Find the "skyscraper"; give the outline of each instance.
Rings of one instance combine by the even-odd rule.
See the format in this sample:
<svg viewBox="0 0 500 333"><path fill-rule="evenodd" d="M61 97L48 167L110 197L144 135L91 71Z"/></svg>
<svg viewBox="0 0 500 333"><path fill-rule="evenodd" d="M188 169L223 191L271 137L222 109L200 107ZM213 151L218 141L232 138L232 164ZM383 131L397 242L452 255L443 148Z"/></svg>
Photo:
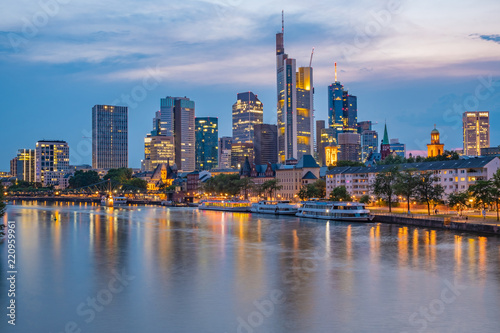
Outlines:
<svg viewBox="0 0 500 333"><path fill-rule="evenodd" d="M232 107L232 119L233 143L254 143L254 126L263 123L263 104L254 93L251 92L237 93L237 100Z"/></svg>
<svg viewBox="0 0 500 333"><path fill-rule="evenodd" d="M294 158L299 159L306 154L311 154L313 150L313 96L314 92L313 83L313 72L312 67L301 67L297 73L296 68L296 60L288 57L284 50L284 24L282 24L282 31L276 35L277 80L277 111L278 133L278 146L279 162L283 163L287 160Z"/></svg>
<svg viewBox="0 0 500 333"><path fill-rule="evenodd" d="M277 163L278 159L277 140L277 125L267 124L259 124L254 126L255 130L254 151L255 156L254 160L255 164L265 164L269 162L273 164Z"/></svg>
<svg viewBox="0 0 500 333"><path fill-rule="evenodd" d="M482 111L478 112L465 112L463 115L463 151L465 156L479 156L482 148L486 148L490 147L490 136L489 113L488 111Z"/></svg>
<svg viewBox="0 0 500 333"><path fill-rule="evenodd" d="M328 87L328 105L329 127L335 129L336 138L338 139L338 134L343 132L354 133L358 131L357 120L357 97L349 94L347 90L344 90L344 86L337 80L337 65L335 62L335 82Z"/></svg>
<svg viewBox="0 0 500 333"><path fill-rule="evenodd" d="M337 156L332 156L338 153L337 145L336 133L334 128L322 128L320 134L319 150L321 151L321 158L319 162L321 166L327 165L325 166L331 165L337 161ZM325 148L330 147L327 152ZM337 147L335 150L333 147Z"/></svg>
<svg viewBox="0 0 500 333"><path fill-rule="evenodd" d="M195 103L188 98L184 97L185 98L175 98L174 117L174 127L175 149L175 162L179 170L185 172L195 171Z"/></svg>
<svg viewBox="0 0 500 333"><path fill-rule="evenodd" d="M218 168L221 169L227 169L231 168L231 156L232 138L230 137L221 137L220 139L219 137L218 152L219 155L218 160Z"/></svg>
<svg viewBox="0 0 500 333"><path fill-rule="evenodd" d="M175 142L173 136L157 135L151 136L153 135L148 134L144 140L145 146L145 157L142 167L143 171L153 171L160 164L173 164L175 160Z"/></svg>
<svg viewBox="0 0 500 333"><path fill-rule="evenodd" d="M16 170L16 174L12 176L16 176L18 180L21 180L29 182L35 182L36 178L36 174L35 169L36 159L35 150L31 149L19 149L17 154L17 158L16 163L17 163Z"/></svg>
<svg viewBox="0 0 500 333"><path fill-rule="evenodd" d="M195 117L195 135L196 141L195 146L196 154L195 152L196 160L196 170L207 170L216 169L218 164L218 118L214 117Z"/></svg>
<svg viewBox="0 0 500 333"><path fill-rule="evenodd" d="M316 124L315 133L316 137L315 142L316 151L317 159L318 161L322 161L322 154L325 154L322 151L320 143L321 143L321 130L325 128L325 121L323 120L316 120Z"/></svg>
<svg viewBox="0 0 500 333"><path fill-rule="evenodd" d="M128 107L105 105L95 105L92 109L92 167L96 169L104 169L128 167Z"/></svg>
<svg viewBox="0 0 500 333"><path fill-rule="evenodd" d="M36 173L36 182L40 182L45 186L58 186L61 182L62 178L69 172L69 146L65 141L51 140L42 140L37 142L35 151L36 159L35 167Z"/></svg>
<svg viewBox="0 0 500 333"><path fill-rule="evenodd" d="M352 161L357 162L361 161L361 151L360 138L360 134L356 133L338 133L338 142L340 150L338 154L338 160L343 161Z"/></svg>
<svg viewBox="0 0 500 333"><path fill-rule="evenodd" d="M391 139L390 142L390 150L392 154L396 154L398 156L405 158L406 154L406 145L402 143L399 142L399 139L395 138L397 139Z"/></svg>
<svg viewBox="0 0 500 333"><path fill-rule="evenodd" d="M368 157L373 153L378 153L378 132L372 130L372 121L363 121L357 123L357 128L358 132L361 136L361 144L362 158L362 162L366 162Z"/></svg>

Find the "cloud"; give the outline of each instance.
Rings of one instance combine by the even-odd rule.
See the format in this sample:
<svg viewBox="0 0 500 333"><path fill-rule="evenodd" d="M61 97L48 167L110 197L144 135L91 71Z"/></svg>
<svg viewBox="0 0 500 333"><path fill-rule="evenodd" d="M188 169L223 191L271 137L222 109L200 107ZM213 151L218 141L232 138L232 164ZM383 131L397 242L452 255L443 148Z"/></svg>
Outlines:
<svg viewBox="0 0 500 333"><path fill-rule="evenodd" d="M479 37L484 40L491 41L495 42L500 44L500 35L498 34L494 35L480 35Z"/></svg>

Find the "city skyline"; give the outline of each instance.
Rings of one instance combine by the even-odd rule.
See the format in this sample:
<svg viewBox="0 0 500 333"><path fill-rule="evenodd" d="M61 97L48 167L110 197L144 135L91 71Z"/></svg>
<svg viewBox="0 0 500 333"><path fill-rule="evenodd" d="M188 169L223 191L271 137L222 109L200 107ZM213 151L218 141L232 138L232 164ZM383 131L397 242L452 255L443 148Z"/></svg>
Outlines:
<svg viewBox="0 0 500 333"><path fill-rule="evenodd" d="M312 9L282 4L258 5L251 9L248 4L233 2L223 5L208 2L198 5L199 11L215 14L213 18L201 15L198 23L189 29L189 20L183 19L176 25L171 24L178 18L167 4L163 7L152 2L140 12L134 11L127 2L110 17L110 23L82 28L83 20L74 22L82 29L61 32L72 18L79 18L82 13L70 6L61 4L58 13L48 17L51 23L36 27L38 33L24 34L22 16L29 22L37 12L45 13L40 6L24 9L18 4L7 4L15 15L2 15L1 69L6 76L2 86L5 96L2 113L8 123L15 123L21 113L26 115L24 132L8 128L2 134L4 158L0 163L0 170L7 170L11 159L20 148L34 149L35 142L43 138L66 140L71 148L71 164L91 164L90 140L91 124L87 111L95 104L129 106L129 166L138 168L143 157L143 137L150 129L150 115L158 110L158 99L165 96L187 96L197 103L197 116L219 116L220 137L231 134L230 115L235 93L252 90L264 104L264 123L276 124L275 69L275 33L281 29L281 10L285 9L286 50L297 62L297 67L308 66L311 48L316 47L313 62L315 87L314 106L315 120L327 120L327 86L334 80L333 63L339 62L339 81L358 97L358 121L368 120L379 121L375 129L381 134L385 118L393 138L398 138L407 145L407 151L426 150L429 130L436 124L448 149L461 148L462 138L455 133L461 129L461 112L490 110L491 124L498 122L500 86L497 82L490 87L489 81L498 79L500 51L497 20L494 15L500 5L492 1L480 1L469 7L467 1L454 2L454 15L440 21L432 18L441 14L451 2L434 4L434 11L421 15L426 5L402 2L400 10L389 12L386 4L377 5L362 3L339 7L331 4L320 5ZM380 31L369 39L361 52L352 52L346 57L346 46L354 46L357 31L363 31L370 22L378 22ZM131 46L127 41L141 35L145 44L158 44L158 40L166 39L165 47L172 51L166 60L159 60L160 47L148 51ZM500 144L500 132L491 126L491 146ZM459 23L472 17L481 19L473 28L463 27ZM195 32L208 22L214 23L201 40ZM129 26L126 16L132 12L138 16L137 24ZM111 41L123 54L101 46ZM155 26L145 37L140 24ZM404 39L409 35L417 36L409 48ZM165 25L174 33L165 36L160 33ZM210 50L204 60L194 54ZM73 109L68 121L67 106L70 102ZM194 5L189 2L178 6L189 8ZM22 103L18 102L23 95L30 96ZM442 34L434 35L432 29L439 29ZM191 57L181 57L186 51ZM74 42L80 38L87 42ZM249 19L248 13L256 14Z"/></svg>

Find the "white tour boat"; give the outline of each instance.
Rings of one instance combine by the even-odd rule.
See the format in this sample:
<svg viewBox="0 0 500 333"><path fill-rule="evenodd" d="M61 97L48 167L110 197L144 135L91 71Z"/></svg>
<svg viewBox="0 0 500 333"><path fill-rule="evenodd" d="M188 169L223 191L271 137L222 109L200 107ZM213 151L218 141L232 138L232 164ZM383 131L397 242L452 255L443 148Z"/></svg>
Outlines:
<svg viewBox="0 0 500 333"><path fill-rule="evenodd" d="M198 207L199 210L215 210L219 211L240 212L250 212L251 206L251 201L244 201L222 200L205 200L201 201Z"/></svg>
<svg viewBox="0 0 500 333"><path fill-rule="evenodd" d="M260 202L252 204L251 212L256 213L272 214L281 215L295 215L298 211L298 205L290 203L290 201L260 201Z"/></svg>
<svg viewBox="0 0 500 333"><path fill-rule="evenodd" d="M307 201L302 203L302 205L295 216L329 220L369 222L373 220L373 215L370 215L370 211L365 208L365 204L350 202L313 201Z"/></svg>

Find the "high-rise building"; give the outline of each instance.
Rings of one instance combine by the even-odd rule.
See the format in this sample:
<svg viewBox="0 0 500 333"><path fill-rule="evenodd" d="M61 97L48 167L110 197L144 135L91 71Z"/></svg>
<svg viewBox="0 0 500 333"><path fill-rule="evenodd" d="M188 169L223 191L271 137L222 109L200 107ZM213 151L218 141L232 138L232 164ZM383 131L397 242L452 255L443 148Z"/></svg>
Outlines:
<svg viewBox="0 0 500 333"><path fill-rule="evenodd" d="M218 168L221 169L227 169L231 168L231 156L232 138L230 137L221 137L220 139L219 137L218 150Z"/></svg>
<svg viewBox="0 0 500 333"><path fill-rule="evenodd" d="M378 132L373 130L365 130L360 134L361 136L361 144L362 158L362 162L366 162L366 161L371 154L378 153Z"/></svg>
<svg viewBox="0 0 500 333"><path fill-rule="evenodd" d="M69 146L65 141L51 140L42 140L37 142L35 151L36 159L35 167L36 173L36 182L40 182L45 186L59 186L62 181L62 178L70 171L69 162Z"/></svg>
<svg viewBox="0 0 500 333"><path fill-rule="evenodd" d="M399 142L399 139L395 138L397 139L391 139L390 142L390 149L391 153L401 157L405 158L406 154L406 145L402 143Z"/></svg>
<svg viewBox="0 0 500 333"><path fill-rule="evenodd" d="M490 147L490 136L489 111L481 111L479 112L465 112L463 115L463 153L467 156L479 156L482 148L486 148Z"/></svg>
<svg viewBox="0 0 500 333"><path fill-rule="evenodd" d="M254 126L263 123L263 104L254 93L251 92L237 93L237 100L232 107L232 123L233 143L254 143Z"/></svg>
<svg viewBox="0 0 500 333"><path fill-rule="evenodd" d="M314 148L313 131L313 96L314 92L313 83L313 72L312 67L301 67L297 73L296 68L296 61L288 56L284 51L284 26L282 26L282 31L276 35L277 80L277 100L278 146L279 162L283 164L286 160L295 159L300 159L303 155L312 153Z"/></svg>
<svg viewBox="0 0 500 333"><path fill-rule="evenodd" d="M35 164L36 160L35 151L34 149L19 149L17 154L16 161L17 162L16 173L12 176L16 176L18 180L21 180L29 182L35 182L36 180Z"/></svg>
<svg viewBox="0 0 500 333"><path fill-rule="evenodd" d="M440 143L440 134L435 125L433 130L431 132L431 144L427 144L428 150L428 157L434 157L442 155L444 151L444 144Z"/></svg>
<svg viewBox="0 0 500 333"><path fill-rule="evenodd" d="M245 162L246 158L248 158L250 164L254 163L253 162L254 151L254 147L253 143L233 143L231 150L231 168L236 168L240 169Z"/></svg>
<svg viewBox="0 0 500 333"><path fill-rule="evenodd" d="M362 122L358 122L357 125L358 133L360 133L361 135L362 132L372 130L372 122L370 121L360 121Z"/></svg>
<svg viewBox="0 0 500 333"><path fill-rule="evenodd" d="M158 135L154 135L148 134L144 140L144 144L145 158L143 161L141 170L146 171L154 171L158 165L163 164L169 164L175 162L175 142L173 136Z"/></svg>
<svg viewBox="0 0 500 333"><path fill-rule="evenodd" d="M352 161L357 162L361 161L361 151L360 138L360 134L356 133L338 133L338 143L339 147L338 160L343 161Z"/></svg>
<svg viewBox="0 0 500 333"><path fill-rule="evenodd" d="M218 118L214 117L195 117L195 135L196 141L195 146L196 154L196 170L207 170L216 169L218 164Z"/></svg>
<svg viewBox="0 0 500 333"><path fill-rule="evenodd" d="M18 158L17 156L10 160L10 174L12 177L16 177L18 172L17 173Z"/></svg>
<svg viewBox="0 0 500 333"><path fill-rule="evenodd" d="M325 124L326 124L324 120L316 120L315 137L315 150L318 162L322 160L322 155L320 143L321 141L321 130L325 128Z"/></svg>
<svg viewBox="0 0 500 333"><path fill-rule="evenodd" d="M195 171L195 103L188 98L175 98L174 117L174 127L175 149L175 162L179 170L185 172Z"/></svg>
<svg viewBox="0 0 500 333"><path fill-rule="evenodd" d="M329 127L335 129L335 135L338 140L338 134L347 132L352 133L358 132L357 115L357 97L349 94L348 90L344 90L344 86L337 80L337 65L335 62L335 82L328 87L328 105Z"/></svg>
<svg viewBox="0 0 500 333"><path fill-rule="evenodd" d="M92 109L92 167L96 169L106 169L128 167L128 107L105 105L95 105Z"/></svg>
<svg viewBox="0 0 500 333"><path fill-rule="evenodd" d="M277 138L277 125L267 124L259 124L254 126L255 130L254 151L254 161L256 165L266 164L269 162L273 164L277 163L278 159Z"/></svg>
<svg viewBox="0 0 500 333"><path fill-rule="evenodd" d="M331 154L337 153L338 151L336 135L336 132L334 128L322 128L320 134L319 150L321 153L319 163L323 166L337 161L337 157L333 158ZM328 148L328 152L326 152L326 147L337 147L334 151L332 148ZM330 156L325 156L328 154Z"/></svg>

